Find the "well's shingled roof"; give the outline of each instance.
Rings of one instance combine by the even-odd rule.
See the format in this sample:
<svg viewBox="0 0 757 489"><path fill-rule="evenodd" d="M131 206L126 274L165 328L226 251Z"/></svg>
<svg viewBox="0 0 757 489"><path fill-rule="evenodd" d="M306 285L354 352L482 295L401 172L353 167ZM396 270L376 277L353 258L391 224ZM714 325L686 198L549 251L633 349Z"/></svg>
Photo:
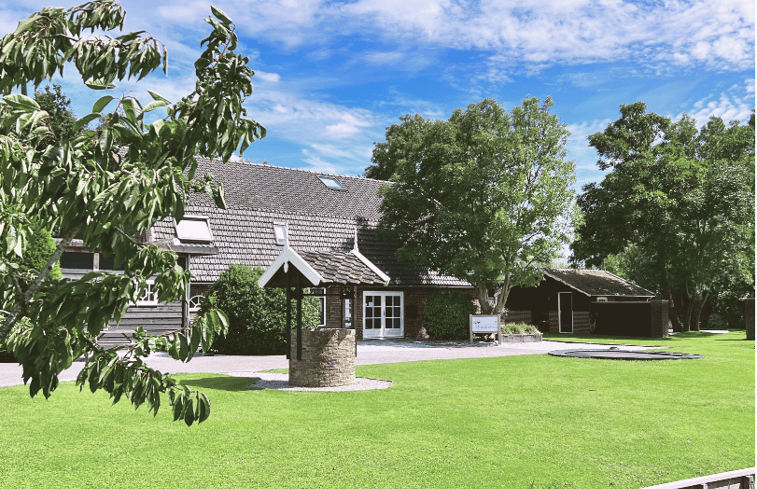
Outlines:
<svg viewBox="0 0 757 489"><path fill-rule="evenodd" d="M441 275L411 264L398 261L393 254L397 247L380 240L376 228L381 215L379 189L390 182L347 176L335 176L346 190L337 190L326 187L318 178L322 173L257 164L233 162L227 164L198 157L197 177L208 173L224 184L227 210L219 210L206 195L193 194L184 214L208 216L218 254L191 257L191 269L197 282L214 282L231 263L268 268L284 249L274 241L273 222L287 222L290 247L309 262L317 257L308 253L318 253L326 261L336 259L328 253L346 254L353 249L355 232L357 227L359 251L392 279L389 285L410 286L447 286L470 287L467 282ZM153 239L172 241L176 235L173 221L162 221L153 228ZM358 271L345 262L343 271L332 271L337 282ZM368 273L365 277L367 283L378 283Z"/></svg>
<svg viewBox="0 0 757 489"><path fill-rule="evenodd" d="M590 296L638 297L655 297L654 293L609 272L601 270L546 269L544 269L544 274L566 284L575 289L581 291Z"/></svg>

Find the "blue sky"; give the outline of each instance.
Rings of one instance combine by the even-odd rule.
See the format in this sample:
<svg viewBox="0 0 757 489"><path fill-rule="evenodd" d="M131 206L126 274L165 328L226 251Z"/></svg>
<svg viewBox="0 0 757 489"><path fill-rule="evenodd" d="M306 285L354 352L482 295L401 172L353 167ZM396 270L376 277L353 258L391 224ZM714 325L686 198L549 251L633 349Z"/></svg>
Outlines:
<svg viewBox="0 0 757 489"><path fill-rule="evenodd" d="M644 100L649 110L676 119L686 112L703 124L711 115L746 121L755 103L755 4L749 0L623 2L619 0L502 1L388 0L377 1L263 0L252 2L218 0L212 3L234 19L241 42L238 50L249 57L256 91L246 104L250 116L268 128L268 137L253 144L244 154L246 160L346 175L360 175L370 162L373 143L385 140L385 129L403 115L418 113L428 118L448 118L453 110L492 96L508 110L529 96L554 98L553 111L571 132L568 155L577 165L578 186L601 178L594 153L585 139L619 117L618 106ZM200 51L199 42L210 31L202 19L210 14L209 2L201 0L121 1L127 12L125 31L146 30L165 43L169 51L169 74L152 75L138 84L130 82L120 85L147 102L146 87L176 101L194 88L192 65ZM49 0L0 1L0 34L15 29L16 22L48 4ZM70 70L61 82L80 118L102 94L85 89Z"/></svg>

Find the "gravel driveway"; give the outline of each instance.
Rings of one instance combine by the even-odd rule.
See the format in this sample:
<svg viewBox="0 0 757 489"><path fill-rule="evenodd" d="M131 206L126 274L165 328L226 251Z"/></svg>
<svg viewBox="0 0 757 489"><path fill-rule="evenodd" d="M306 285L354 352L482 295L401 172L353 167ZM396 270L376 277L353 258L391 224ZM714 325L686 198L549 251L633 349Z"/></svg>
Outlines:
<svg viewBox="0 0 757 489"><path fill-rule="evenodd" d="M529 343L496 345L492 343L478 342L472 344L464 342L390 340L358 341L357 365L364 365L432 360L499 357L504 356L536 354L544 354L550 351L571 348L603 348L603 345L545 340L541 342ZM173 360L165 354L154 354L146 361L150 366L163 372L178 373L216 373L244 377L252 377L254 372L265 370L288 368L288 361L284 355L268 356L238 356L228 355L198 356L186 364ZM0 387L23 384L21 366L14 364L0 363ZM61 373L59 377L61 381L75 380L84 363L75 361L71 368ZM642 346L622 346L627 350L640 350L651 348Z"/></svg>

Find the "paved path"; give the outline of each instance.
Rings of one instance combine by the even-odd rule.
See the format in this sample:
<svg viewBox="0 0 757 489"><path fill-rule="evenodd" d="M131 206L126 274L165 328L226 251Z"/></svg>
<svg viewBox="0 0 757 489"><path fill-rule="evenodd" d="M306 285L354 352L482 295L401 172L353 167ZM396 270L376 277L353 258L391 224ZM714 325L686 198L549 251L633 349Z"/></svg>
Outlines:
<svg viewBox="0 0 757 489"><path fill-rule="evenodd" d="M607 348L603 345L546 340L534 343L506 344L500 346L490 343L478 342L473 345L467 342L415 341L401 340L370 340L358 342L357 365L364 365L432 360L472 358L481 358L548 353L549 351L573 348ZM244 356L228 355L198 356L186 364L173 360L165 354L154 354L147 359L146 363L162 372L179 373L216 373L249 378L255 372L264 370L288 368L288 361L284 355L264 356ZM22 368L17 364L0 363L0 387L22 384ZM71 368L61 373L59 377L61 381L75 380L84 363L75 361ZM631 350L650 349L642 346L623 346L622 349Z"/></svg>

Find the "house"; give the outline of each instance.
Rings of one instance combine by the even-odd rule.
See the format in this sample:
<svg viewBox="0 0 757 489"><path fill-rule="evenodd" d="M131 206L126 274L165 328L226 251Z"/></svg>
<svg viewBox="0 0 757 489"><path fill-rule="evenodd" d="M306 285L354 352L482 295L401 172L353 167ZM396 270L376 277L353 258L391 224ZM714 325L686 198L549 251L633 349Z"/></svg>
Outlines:
<svg viewBox="0 0 757 489"><path fill-rule="evenodd" d="M322 306L321 324L328 327L355 327L358 339L385 338L426 338L422 322L424 304L431 293L440 288L459 288L474 293L470 283L397 260L395 253L397 246L382 240L377 231L381 203L380 188L390 182L265 165L237 162L227 164L198 157L197 175L210 174L224 185L227 209L222 210L205 194L192 194L183 219L178 223L171 219L161 221L137 239L173 249L193 275L186 300L172 304L159 304L151 290L129 310L120 325L113 325L102 340L123 341L138 325L155 334L185 326L210 287L231 264L259 266L266 270L288 249L317 274L323 286L309 291L320 299ZM597 303L626 301L647 303L655 294L606 272L549 269L545 271L545 279L538 287L529 289L514 288L509 297L507 322L529 322L539 325L544 331L585 333L617 330L613 312L605 312ZM74 242L60 260L64 277L76 278L91 270L111 270L114 264Z"/></svg>
<svg viewBox="0 0 757 489"><path fill-rule="evenodd" d="M157 243L174 249L194 275L185 304L159 305L150 294L129 309L120 326L111 328L110 335L128 333L141 320L144 328L155 332L183 324L213 283L231 263L268 268L284 250L285 243L303 258L320 263L321 269L333 271L326 288L311 290L322 302L322 324L329 327L356 326L357 338L425 338L422 320L425 301L434 290L443 287L471 289L469 283L396 260L395 247L379 238L377 229L380 213L380 188L389 182L357 177L329 175L311 171L239 162L222 163L198 157L197 176L209 173L224 185L227 209L222 211L204 194L192 194L183 219L178 223L171 219L159 222L141 238L143 242ZM74 278L90 270L107 269L108 265L85 249L73 246L64 253L61 264L64 276Z"/></svg>
<svg viewBox="0 0 757 489"><path fill-rule="evenodd" d="M507 301L508 313L506 322L523 322L537 325L542 332L612 335L623 336L667 336L667 307L660 301L653 301L654 293L609 272L600 270L544 269L544 280L536 287L513 287Z"/></svg>

